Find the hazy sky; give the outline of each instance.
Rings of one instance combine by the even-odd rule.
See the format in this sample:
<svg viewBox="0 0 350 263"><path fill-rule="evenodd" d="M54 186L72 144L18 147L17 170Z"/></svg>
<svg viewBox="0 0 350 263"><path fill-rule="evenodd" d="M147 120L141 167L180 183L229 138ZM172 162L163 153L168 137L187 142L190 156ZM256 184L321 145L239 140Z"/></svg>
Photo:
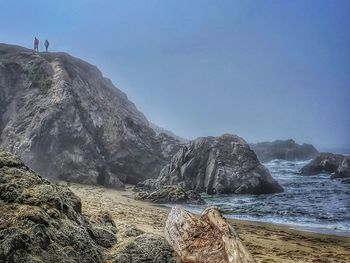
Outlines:
<svg viewBox="0 0 350 263"><path fill-rule="evenodd" d="M0 0L0 42L10 43L31 47L33 37L37 36L43 42L46 38L50 40L52 51L66 51L95 65L121 89L151 121L184 137L191 138L208 135L217 135L227 132L237 134L252 142L277 139L294 138L298 142L312 143L322 149L331 148L350 148L350 0L269 1L265 0L215 1L173 0L104 1L100 0L30 1Z"/></svg>

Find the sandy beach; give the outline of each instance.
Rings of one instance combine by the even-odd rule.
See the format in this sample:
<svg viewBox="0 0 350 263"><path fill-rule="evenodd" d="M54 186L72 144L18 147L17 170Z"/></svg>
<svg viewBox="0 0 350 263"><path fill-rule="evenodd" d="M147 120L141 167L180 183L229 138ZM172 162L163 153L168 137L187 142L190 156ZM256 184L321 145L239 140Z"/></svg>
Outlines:
<svg viewBox="0 0 350 263"><path fill-rule="evenodd" d="M237 220L230 220L230 222L239 234L244 243L252 253L257 262L263 263L274 262L290 263L293 262L301 262L324 263L337 262L350 263L350 238L309 232L291 229L290 227L278 225ZM82 212L88 215L100 210L104 210L109 211L118 226L125 224L134 225L141 230L162 235L169 208L145 202L137 201L132 198L132 193L130 185L125 191L119 191L95 186L76 184L70 184L70 189L82 199Z"/></svg>

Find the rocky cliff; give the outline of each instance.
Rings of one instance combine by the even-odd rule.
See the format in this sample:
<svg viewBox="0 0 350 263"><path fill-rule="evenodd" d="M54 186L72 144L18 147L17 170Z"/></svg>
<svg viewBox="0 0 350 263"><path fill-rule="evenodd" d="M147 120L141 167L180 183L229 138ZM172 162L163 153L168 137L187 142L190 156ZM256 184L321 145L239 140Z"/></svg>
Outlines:
<svg viewBox="0 0 350 263"><path fill-rule="evenodd" d="M279 159L291 161L304 160L308 160L313 158L317 156L318 152L313 145L309 144L297 144L294 140L290 139L291 140L277 140L273 142L263 142L254 144L250 144L251 149L255 152L261 162L266 162L270 161L274 159Z"/></svg>
<svg viewBox="0 0 350 263"><path fill-rule="evenodd" d="M30 50L16 46L0 44L0 148L19 155L29 167L46 177L116 187L123 187L123 183L135 183L139 181L157 176L169 157L172 153L172 148L150 128L146 118L127 97L124 93L115 87L109 79L103 77L100 71L96 67L65 53L34 53Z"/></svg>
<svg viewBox="0 0 350 263"><path fill-rule="evenodd" d="M261 165L255 154L243 139L234 135L225 134L219 137L205 137L192 141L181 148L172 158L170 162L161 171L158 179L150 179L138 184L136 189L150 191L161 188L167 185L178 185L187 190L194 190L199 193L204 192L211 194L227 194L231 193L244 194L262 194L282 192L283 188L273 178L265 167Z"/></svg>

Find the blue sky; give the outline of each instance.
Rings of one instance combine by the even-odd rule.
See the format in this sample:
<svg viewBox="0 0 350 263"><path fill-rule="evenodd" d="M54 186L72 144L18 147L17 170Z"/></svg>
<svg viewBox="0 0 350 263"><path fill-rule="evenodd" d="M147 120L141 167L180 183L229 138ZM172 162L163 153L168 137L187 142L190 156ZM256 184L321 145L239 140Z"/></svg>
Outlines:
<svg viewBox="0 0 350 263"><path fill-rule="evenodd" d="M46 38L50 40L52 51L64 51L93 63L122 90L151 121L184 137L193 138L200 136L217 135L228 132L237 134L251 142L279 139L293 138L298 142L313 143L321 149L350 149L350 0L296 0L290 1L270 0L212 1L200 0L137 0L113 1L89 0L35 1L0 0L0 42L10 43L31 47L33 37L37 36L43 42Z"/></svg>

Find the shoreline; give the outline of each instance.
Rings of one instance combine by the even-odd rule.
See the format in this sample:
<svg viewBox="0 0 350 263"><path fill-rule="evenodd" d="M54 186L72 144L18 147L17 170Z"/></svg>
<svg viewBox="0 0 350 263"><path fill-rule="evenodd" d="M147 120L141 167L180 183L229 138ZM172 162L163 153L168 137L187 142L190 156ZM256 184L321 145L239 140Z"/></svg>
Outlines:
<svg viewBox="0 0 350 263"><path fill-rule="evenodd" d="M341 236L329 234L324 234L294 229L289 226L263 222L248 221L237 219L227 218L228 222L232 225L256 260L259 263L281 262L286 263L298 262L325 263L335 262L340 263L346 263L350 262L350 237ZM168 214L171 208L168 206L135 200L131 197L132 193L130 186L127 186L125 191L109 189L98 186L86 185L71 183L69 187L73 192L81 198L82 204L82 212L88 215L92 214L100 210L104 210L109 212L118 226L129 225L133 225L146 232L163 235L165 223Z"/></svg>
<svg viewBox="0 0 350 263"><path fill-rule="evenodd" d="M325 228L313 228L311 227L294 224L281 223L275 222L268 222L264 221L254 220L235 218L232 216L227 214L223 214L223 215L228 221L244 223L265 226L273 226L277 227L286 228L291 231L295 231L305 233L310 233L328 236L331 237L340 237L349 238L350 240L350 232L339 231L339 232L332 231L331 229ZM166 204L158 204L150 203L151 205L160 206L167 208L168 208L170 212L170 208L176 205ZM191 208L187 207L184 205L182 205L186 210L197 215L201 214L200 213L199 211L195 210L191 210ZM206 208L203 208L202 211Z"/></svg>

